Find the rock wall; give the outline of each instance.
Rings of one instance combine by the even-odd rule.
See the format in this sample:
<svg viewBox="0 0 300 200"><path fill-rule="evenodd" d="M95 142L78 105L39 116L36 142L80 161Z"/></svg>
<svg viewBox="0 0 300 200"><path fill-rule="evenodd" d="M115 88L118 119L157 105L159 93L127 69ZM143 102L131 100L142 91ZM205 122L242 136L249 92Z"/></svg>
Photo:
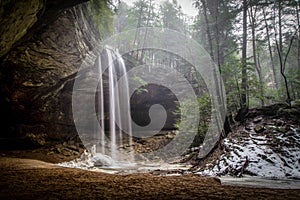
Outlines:
<svg viewBox="0 0 300 200"><path fill-rule="evenodd" d="M0 3L1 7L1 27L6 27L1 30L0 55L0 104L1 116L3 124L0 128L0 138L15 138L15 142L9 144L10 147L21 145L22 138L26 140L30 137L43 138L50 141L74 137L76 133L72 116L71 98L74 80L77 70L80 66L83 60L99 41L99 34L94 26L88 13L86 3L73 6L84 1L44 1L32 0L26 3L13 1L4 1ZM0 142L3 148L5 142Z"/></svg>
<svg viewBox="0 0 300 200"><path fill-rule="evenodd" d="M12 48L13 44L22 38L27 32L37 21L37 15L43 6L43 2L38 0L27 1L1 1L0 6L1 4L1 20L0 25L1 23L0 38L0 58L4 55Z"/></svg>

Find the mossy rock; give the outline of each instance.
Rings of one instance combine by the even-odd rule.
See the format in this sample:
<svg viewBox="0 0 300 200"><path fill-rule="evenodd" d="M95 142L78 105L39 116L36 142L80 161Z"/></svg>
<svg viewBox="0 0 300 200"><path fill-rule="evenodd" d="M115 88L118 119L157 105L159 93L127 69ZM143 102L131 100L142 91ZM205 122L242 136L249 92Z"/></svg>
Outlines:
<svg viewBox="0 0 300 200"><path fill-rule="evenodd" d="M254 129L256 133L261 133L266 130L265 126L261 125L257 125L257 127L256 125Z"/></svg>

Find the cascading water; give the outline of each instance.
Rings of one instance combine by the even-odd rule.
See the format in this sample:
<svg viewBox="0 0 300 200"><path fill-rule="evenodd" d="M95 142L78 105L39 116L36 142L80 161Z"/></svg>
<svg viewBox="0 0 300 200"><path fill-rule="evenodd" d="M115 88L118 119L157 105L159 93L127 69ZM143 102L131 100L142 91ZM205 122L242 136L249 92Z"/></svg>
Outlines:
<svg viewBox="0 0 300 200"><path fill-rule="evenodd" d="M102 70L101 57L98 58L98 63L97 63L100 76L99 74L99 85L98 98L99 96L98 103L98 110L97 108L99 115L100 127L103 127L98 131L96 131L96 140L101 142L101 152L104 156L105 154L105 142L104 123L105 118L104 113L104 96L103 87ZM95 145L95 152L97 148L98 150L99 148L99 144L97 145Z"/></svg>
<svg viewBox="0 0 300 200"><path fill-rule="evenodd" d="M87 141L90 146L90 151L85 151L80 158L70 162L60 163L60 166L85 168L98 167L103 166L113 168L126 168L135 166L134 153L132 149L133 144L132 141L132 130L130 108L129 83L125 64L123 59L119 52L107 47L105 50L97 59L94 66L98 72L98 87L96 93L97 101L95 109L97 114L98 121L94 125L94 131ZM120 148L126 146L126 149Z"/></svg>
<svg viewBox="0 0 300 200"><path fill-rule="evenodd" d="M129 146L132 147L132 127L131 123L130 104L129 86L125 63L122 57L119 53L117 50L116 54L119 66L120 66L121 72L125 77L124 80L124 84L122 88L124 90L120 90L121 95L119 96L121 97L118 105L121 106L119 105L126 104L120 107L125 108L125 110L121 111L124 113L122 118L120 120L122 124L122 127L126 130L128 130L129 136ZM134 160L134 155L133 150L131 150L129 156L130 156L129 159L133 164Z"/></svg>
<svg viewBox="0 0 300 200"><path fill-rule="evenodd" d="M108 112L109 110L109 133L108 133L110 141L109 148L106 152L105 135L105 130L107 130L107 127L105 127L105 106L104 89L103 70L104 68L101 56L97 59L100 61L96 63L100 73L99 79L98 104L98 116L100 127L100 131L97 132L97 141L95 145L95 150L94 154L100 154L110 156L114 161L119 162L127 160L129 164L130 163L134 163L134 158L132 150L124 159L122 152L118 151L118 147L123 146L123 132L125 129L128 136L128 143L131 148L132 144L132 134L130 108L129 86L128 81L125 64L123 59L121 55L116 51L106 48L105 53L107 64L107 70L108 76L107 80L108 84L108 96L107 100L109 105ZM118 78L122 77L124 75L124 83L121 87L117 87Z"/></svg>
<svg viewBox="0 0 300 200"><path fill-rule="evenodd" d="M116 114L119 114L119 110L116 110L116 93L119 93L115 89L116 71L113 62L113 55L111 51L106 49L108 61L108 69L109 77L108 75L109 87L109 126L110 136L111 144L110 142L111 148L111 157L115 160L117 159L116 150L116 125L115 126L116 120Z"/></svg>

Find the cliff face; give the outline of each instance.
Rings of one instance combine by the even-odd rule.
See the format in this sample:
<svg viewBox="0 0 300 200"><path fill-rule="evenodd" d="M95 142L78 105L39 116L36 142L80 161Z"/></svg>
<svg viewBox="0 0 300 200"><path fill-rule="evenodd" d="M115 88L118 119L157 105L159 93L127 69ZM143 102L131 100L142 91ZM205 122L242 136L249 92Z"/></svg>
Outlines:
<svg viewBox="0 0 300 200"><path fill-rule="evenodd" d="M28 137L33 138L58 139L75 136L76 131L73 123L71 103L71 98L74 80L77 71L84 59L99 41L98 34L91 21L88 13L86 4L78 4L84 1L49 1L52 3L36 0L32 0L25 3L22 1L1 1L0 5L1 10L0 73L0 102L1 116L4 120L0 132L0 138L16 138L16 141L21 141L21 138L28 140ZM12 143L8 145L20 145Z"/></svg>
<svg viewBox="0 0 300 200"><path fill-rule="evenodd" d="M28 29L32 27L37 21L37 15L41 10L43 6L42 2L38 0L33 0L28 2L20 1L14 2L16 1L1 1L1 14L0 47L0 57L7 53L12 47L14 43L15 43L19 40L27 33Z"/></svg>

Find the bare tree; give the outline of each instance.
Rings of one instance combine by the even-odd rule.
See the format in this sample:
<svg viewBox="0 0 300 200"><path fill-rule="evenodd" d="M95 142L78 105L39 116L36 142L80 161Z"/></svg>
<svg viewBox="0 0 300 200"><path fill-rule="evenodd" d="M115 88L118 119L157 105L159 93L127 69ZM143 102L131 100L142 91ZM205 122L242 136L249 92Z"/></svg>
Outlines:
<svg viewBox="0 0 300 200"><path fill-rule="evenodd" d="M253 6L250 6L249 13L249 20L251 25L252 43L253 58L255 67L258 75L259 81L259 87L260 95L261 105L264 106L264 92L262 76L262 71L260 63L259 56L257 53L256 38L256 20L257 6L255 6L254 12L253 10Z"/></svg>
<svg viewBox="0 0 300 200"><path fill-rule="evenodd" d="M292 45L296 32L293 35L290 41L290 42L287 53L286 54L284 59L283 52L282 33L282 4L281 6L282 0L279 0L278 3L278 20L279 32L277 33L276 25L274 25L275 37L276 49L277 49L280 65L280 73L283 78L286 92L286 97L287 97L286 101L290 106L291 104L291 98L289 90L288 82L287 78L285 74L286 64L287 59L292 46ZM274 15L274 19L276 17L275 13ZM276 22L276 20L273 21Z"/></svg>

